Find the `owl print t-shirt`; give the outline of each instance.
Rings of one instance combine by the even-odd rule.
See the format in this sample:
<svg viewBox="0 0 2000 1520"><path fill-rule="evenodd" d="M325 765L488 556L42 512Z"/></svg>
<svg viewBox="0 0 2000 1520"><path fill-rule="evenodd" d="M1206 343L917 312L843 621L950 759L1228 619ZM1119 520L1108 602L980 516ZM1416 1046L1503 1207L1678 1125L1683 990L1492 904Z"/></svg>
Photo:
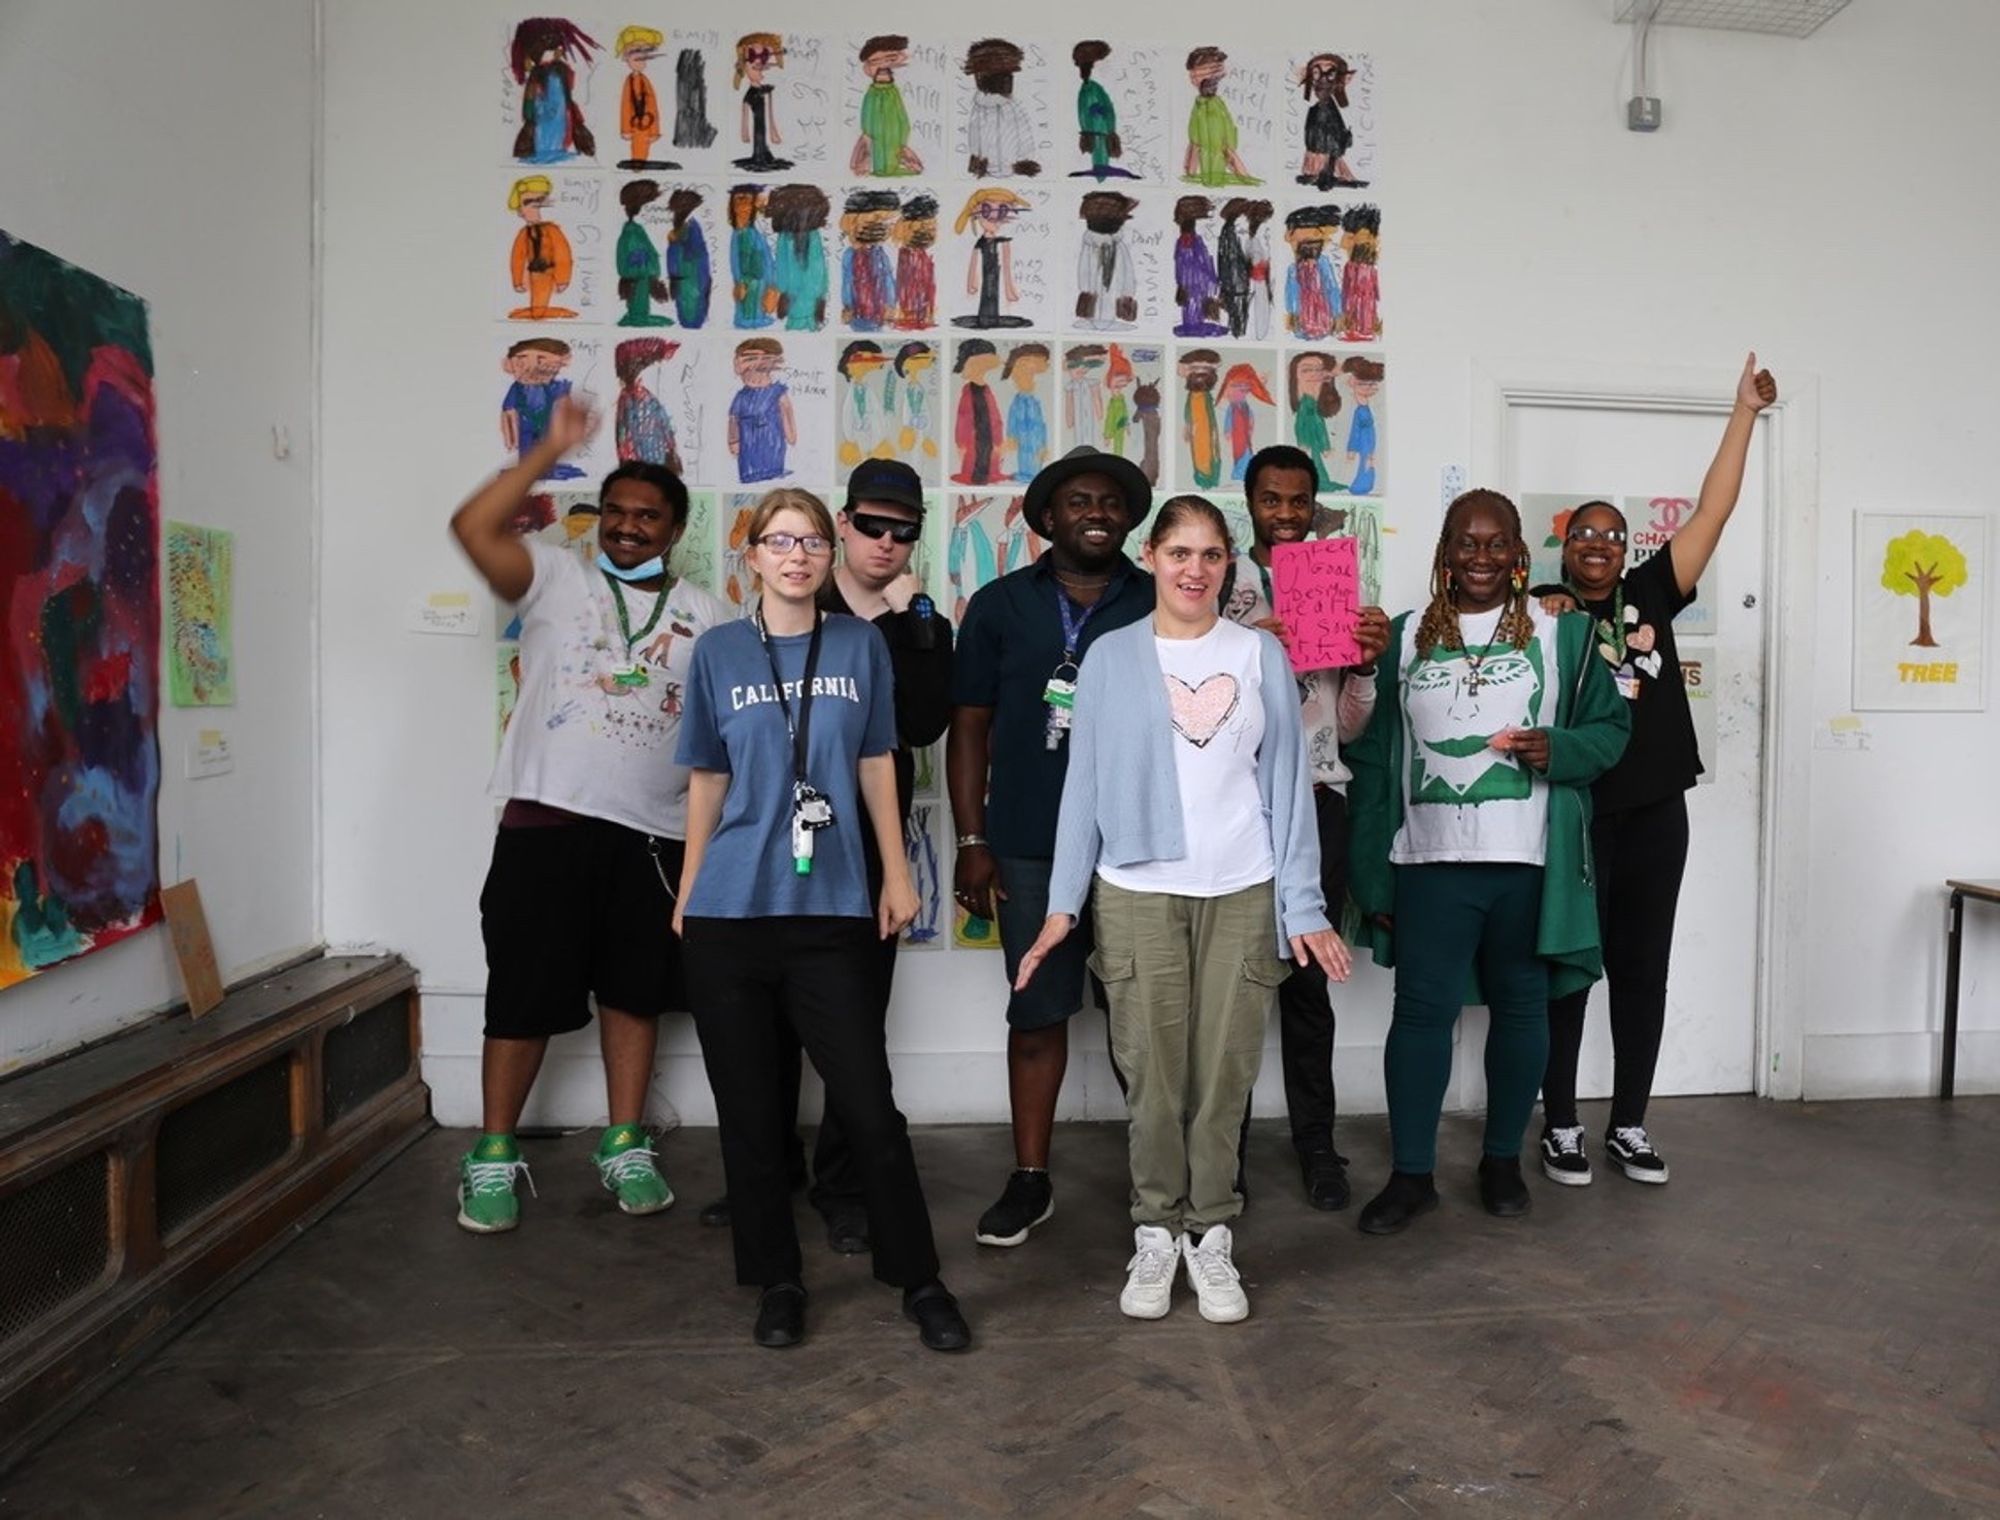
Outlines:
<svg viewBox="0 0 2000 1520"><path fill-rule="evenodd" d="M503 738L490 789L497 799L530 801L675 839L684 837L689 771L675 762L685 691L697 636L735 616L728 606L697 586L673 578L659 594L620 584L574 552L531 539L523 541L534 564L529 590L520 601L519 696Z"/></svg>
<svg viewBox="0 0 2000 1520"><path fill-rule="evenodd" d="M1208 898L1223 896L1275 878L1274 856L1257 777L1258 753L1265 736L1259 633L1220 618L1207 633L1196 639L1154 638L1174 734L1173 749L1187 853L1183 859L1118 867L1100 865L1098 875L1126 890Z"/></svg>
<svg viewBox="0 0 2000 1520"><path fill-rule="evenodd" d="M1404 818L1390 856L1398 864L1473 862L1544 864L1548 805L1547 783L1511 754L1492 748L1493 737L1511 729L1550 726L1558 706L1556 621L1530 603L1534 634L1522 650L1497 639L1503 609L1459 617L1464 649L1405 650L1400 689L1407 736L1404 758ZM1413 646L1420 617L1413 614L1405 624Z"/></svg>

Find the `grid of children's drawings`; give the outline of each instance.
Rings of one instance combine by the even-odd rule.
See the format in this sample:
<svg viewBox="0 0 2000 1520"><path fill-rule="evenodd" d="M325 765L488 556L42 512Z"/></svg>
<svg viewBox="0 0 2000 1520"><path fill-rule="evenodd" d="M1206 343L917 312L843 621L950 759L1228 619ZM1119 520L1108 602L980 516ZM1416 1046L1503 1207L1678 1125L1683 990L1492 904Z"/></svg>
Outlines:
<svg viewBox="0 0 2000 1520"><path fill-rule="evenodd" d="M800 485L838 504L839 483L865 457L904 459L936 493L917 567L954 622L976 589L1042 552L1021 517L1020 494L1039 467L1086 442L1134 461L1164 496L1190 490L1215 498L1245 542L1244 466L1267 443L1295 443L1316 462L1328 528L1360 537L1369 593L1378 586L1388 418L1380 272L1379 114L1376 60L1329 37L1290 51L1047 38L729 32L577 14L497 25L492 249L495 389L505 447L528 452L565 393L592 397L606 418L589 450L562 465L522 526L588 548L594 521L585 487L623 459L666 463L690 484L696 508L673 568L740 605L747 594L742 535L749 506L772 485ZM998 944L990 925L942 922L950 834L937 754L922 754L911 840L924 913L905 944ZM505 721L513 666L503 618L497 694Z"/></svg>

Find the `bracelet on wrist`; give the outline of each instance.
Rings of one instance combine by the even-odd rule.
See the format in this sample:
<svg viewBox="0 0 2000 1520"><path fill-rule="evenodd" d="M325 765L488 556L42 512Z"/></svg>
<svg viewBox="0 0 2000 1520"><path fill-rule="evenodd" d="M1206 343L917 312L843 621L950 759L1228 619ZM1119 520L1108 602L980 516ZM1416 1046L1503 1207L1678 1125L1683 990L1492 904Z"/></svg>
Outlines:
<svg viewBox="0 0 2000 1520"><path fill-rule="evenodd" d="M974 847L983 847L990 848L987 838L979 834L965 834L957 837L955 841L955 847L960 850Z"/></svg>

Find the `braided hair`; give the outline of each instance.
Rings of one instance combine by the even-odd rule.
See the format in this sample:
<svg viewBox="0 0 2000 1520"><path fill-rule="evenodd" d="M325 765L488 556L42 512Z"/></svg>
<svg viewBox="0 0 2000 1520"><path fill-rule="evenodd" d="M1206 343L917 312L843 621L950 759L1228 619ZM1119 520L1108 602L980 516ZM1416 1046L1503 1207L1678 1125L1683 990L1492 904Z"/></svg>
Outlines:
<svg viewBox="0 0 2000 1520"><path fill-rule="evenodd" d="M1430 599L1419 623L1416 648L1421 658L1434 648L1464 649L1455 593L1447 563L1447 550L1457 522L1474 508L1485 508L1501 514L1509 525L1519 553L1495 636L1518 650L1525 648L1535 633L1527 589L1526 558L1520 515L1514 503L1499 492L1477 487L1460 495L1448 507L1433 558Z"/></svg>

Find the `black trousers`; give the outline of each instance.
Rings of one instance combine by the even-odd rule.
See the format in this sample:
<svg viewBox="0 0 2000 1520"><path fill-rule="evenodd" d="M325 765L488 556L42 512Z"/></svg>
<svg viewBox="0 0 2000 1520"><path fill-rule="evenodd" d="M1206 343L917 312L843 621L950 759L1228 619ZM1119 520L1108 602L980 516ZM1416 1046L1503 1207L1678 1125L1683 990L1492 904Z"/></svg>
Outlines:
<svg viewBox="0 0 2000 1520"><path fill-rule="evenodd" d="M1614 1049L1614 1088L1610 1128L1643 1125L1663 1034L1669 964L1677 906L1690 841L1685 793L1645 806L1596 815L1592 830L1598 912L1610 1006L1610 1024ZM1576 1126L1577 1067L1588 998L1587 990L1550 1002L1550 1045L1543 1087L1544 1122L1552 1127Z"/></svg>
<svg viewBox="0 0 2000 1520"><path fill-rule="evenodd" d="M929 1283L939 1273L934 1237L904 1118L896 1107L884 1039L879 981L881 956L872 919L811 917L732 920L688 917L684 922L687 983L709 1081L716 1100L739 1283L759 1286L800 1279L802 1260L792 1208L788 1150L797 1144L783 1072L797 1070L792 1041L803 1047L824 1081L829 1110L838 1116L870 1219L875 1277L905 1289Z"/></svg>

